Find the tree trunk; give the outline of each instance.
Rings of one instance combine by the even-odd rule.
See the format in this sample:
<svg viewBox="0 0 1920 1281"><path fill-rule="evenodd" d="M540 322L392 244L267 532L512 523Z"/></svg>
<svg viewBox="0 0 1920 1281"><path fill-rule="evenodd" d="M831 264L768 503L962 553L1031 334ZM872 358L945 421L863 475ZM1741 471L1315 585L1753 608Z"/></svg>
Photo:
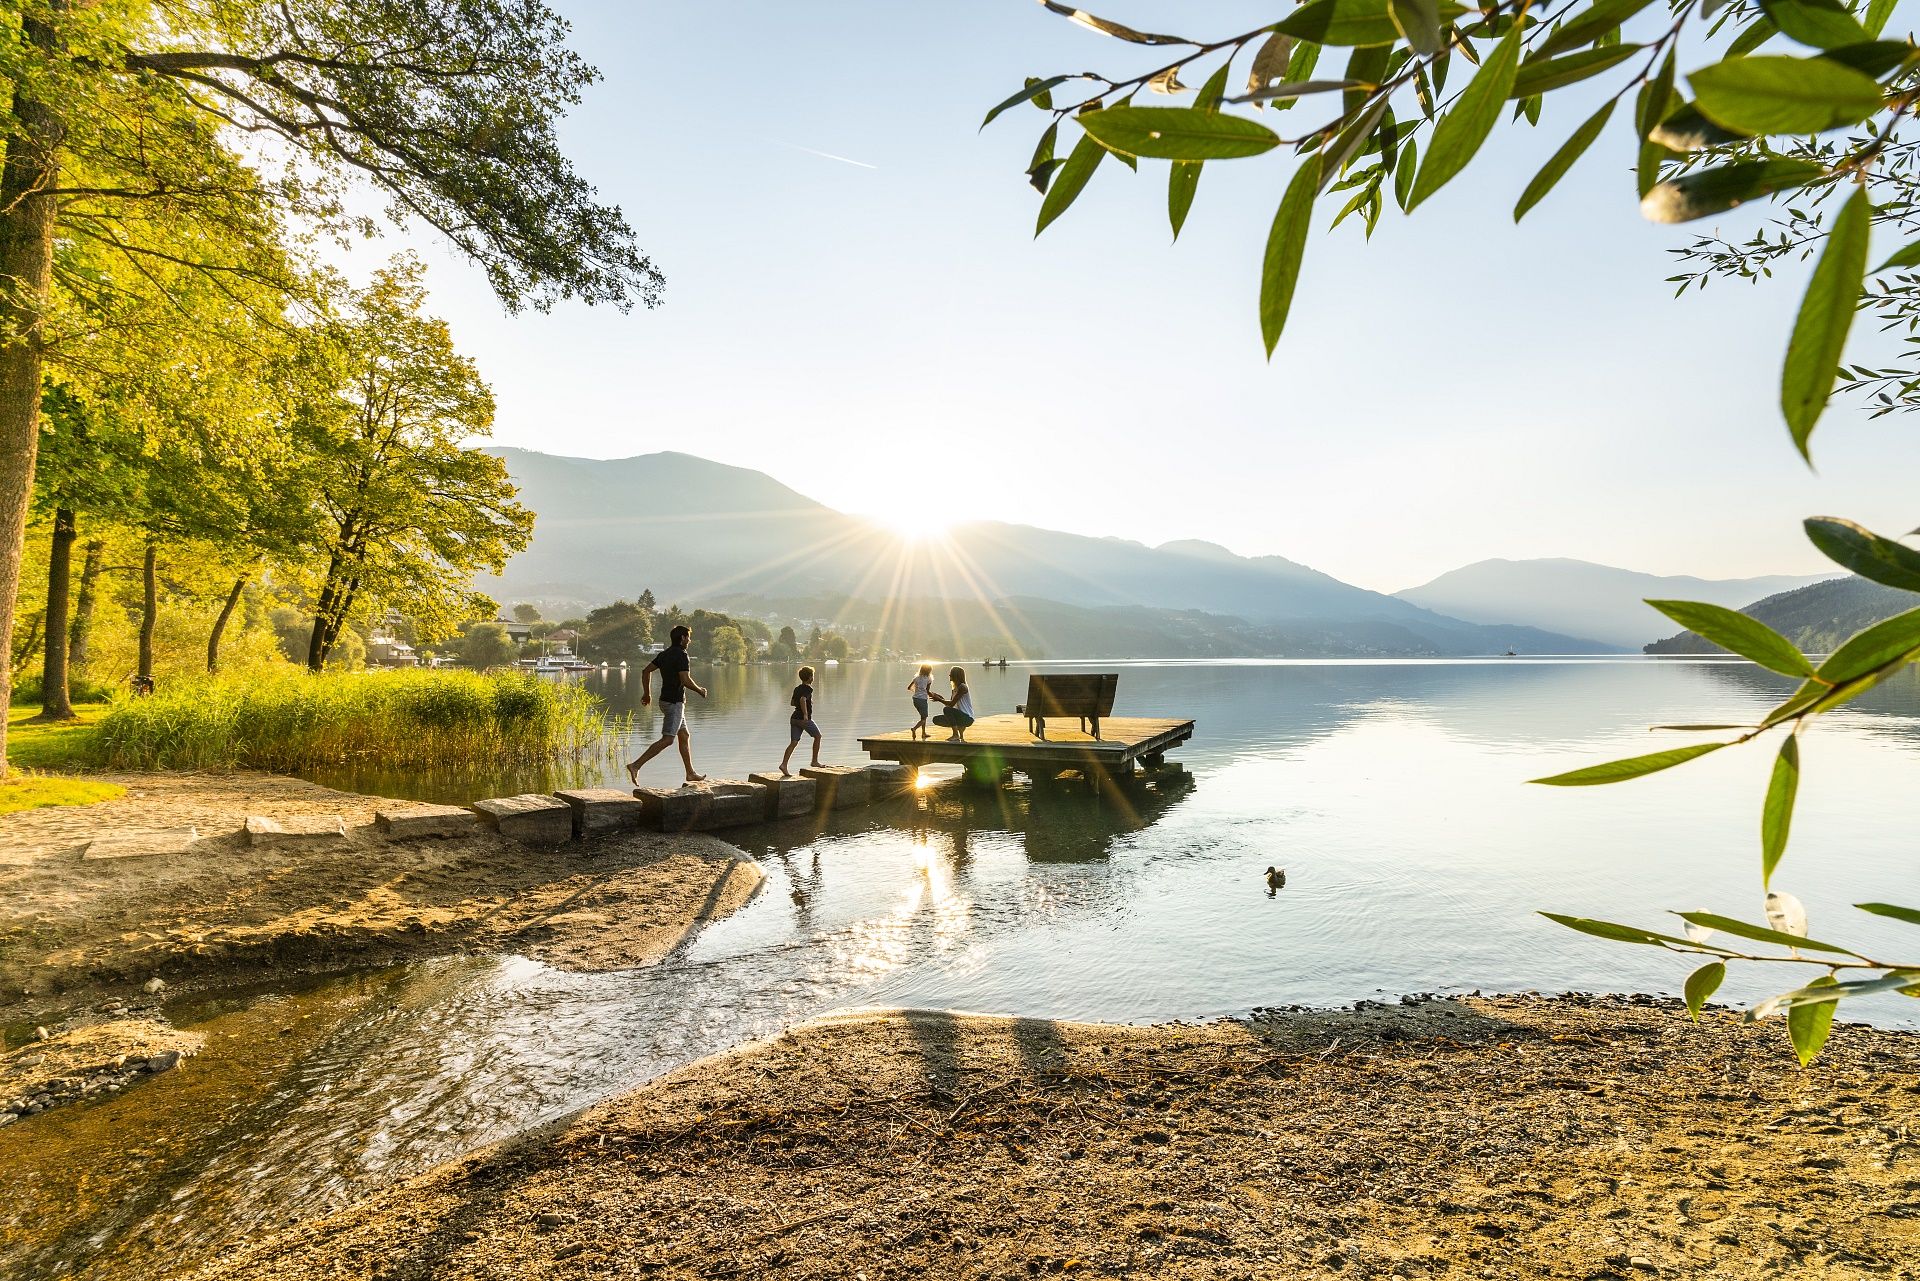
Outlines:
<svg viewBox="0 0 1920 1281"><path fill-rule="evenodd" d="M207 669L210 675L218 672L218 652L223 634L250 578L250 574L243 574L237 578L212 628L207 645Z"/></svg>
<svg viewBox="0 0 1920 1281"><path fill-rule="evenodd" d="M96 582L104 552L104 540L94 539L85 544L85 555L69 631L68 668L71 675L85 676L89 664L89 647L96 597Z"/></svg>
<svg viewBox="0 0 1920 1281"><path fill-rule="evenodd" d="M137 676L145 683L152 681L153 641L157 611L157 548L150 540L146 547L143 566L143 599L138 646Z"/></svg>
<svg viewBox="0 0 1920 1281"><path fill-rule="evenodd" d="M334 595L334 589L330 580L322 589L316 605L314 620L310 634L306 664L310 671L316 673L321 671L325 662L327 646L326 632Z"/></svg>
<svg viewBox="0 0 1920 1281"><path fill-rule="evenodd" d="M350 581L345 587L334 591L331 610L326 619L320 654L320 666L313 669L319 671L329 659L345 621L353 605L358 588L358 579Z"/></svg>
<svg viewBox="0 0 1920 1281"><path fill-rule="evenodd" d="M43 721L65 720L74 718L68 686L69 599L71 549L76 537L75 517L71 509L59 508L55 513L50 552L42 676L42 711L37 719Z"/></svg>
<svg viewBox="0 0 1920 1281"><path fill-rule="evenodd" d="M309 639L306 665L311 672L318 673L324 666L330 642L327 632L328 625L339 589L337 585L343 570L343 555L337 543L331 555L321 591L315 605L314 619Z"/></svg>
<svg viewBox="0 0 1920 1281"><path fill-rule="evenodd" d="M0 278L8 287L0 290L0 638L11 644L24 556L24 540L37 456L45 322L53 256L57 187L64 128L57 114L15 83L12 107L16 128L9 139L0 169ZM57 45L57 33L43 21L23 15L21 28L30 64L36 55L51 62ZM12 673L0 669L0 708L10 704ZM0 778L6 777L5 722L0 717ZM56 14L67 8L67 0L54 0L48 11Z"/></svg>

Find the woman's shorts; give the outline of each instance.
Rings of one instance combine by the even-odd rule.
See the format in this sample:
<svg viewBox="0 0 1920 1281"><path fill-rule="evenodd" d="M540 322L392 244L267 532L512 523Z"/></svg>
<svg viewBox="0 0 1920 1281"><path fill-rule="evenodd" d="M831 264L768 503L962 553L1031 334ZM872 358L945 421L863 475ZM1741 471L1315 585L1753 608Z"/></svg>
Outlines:
<svg viewBox="0 0 1920 1281"><path fill-rule="evenodd" d="M804 733L810 735L817 740L822 737L814 721L809 720L790 719L790 743L797 743Z"/></svg>
<svg viewBox="0 0 1920 1281"><path fill-rule="evenodd" d="M933 723L949 727L964 728L968 727L975 723L975 718L954 708L948 708L932 719Z"/></svg>
<svg viewBox="0 0 1920 1281"><path fill-rule="evenodd" d="M913 696L912 702L919 716L924 719L928 716L930 704L928 698L921 696Z"/></svg>

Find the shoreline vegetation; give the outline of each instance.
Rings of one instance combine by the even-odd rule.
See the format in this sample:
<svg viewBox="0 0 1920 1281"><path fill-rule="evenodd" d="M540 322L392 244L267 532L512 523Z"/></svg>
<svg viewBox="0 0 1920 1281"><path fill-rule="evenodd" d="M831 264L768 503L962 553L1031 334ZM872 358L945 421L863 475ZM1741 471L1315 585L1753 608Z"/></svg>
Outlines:
<svg viewBox="0 0 1920 1281"><path fill-rule="evenodd" d="M1920 1253L1920 1222L1910 1214L1920 1163L1903 1121L1920 1091L1920 1035L1849 1026L1810 1070L1779 1072L1780 1028L1710 1009L1696 1026L1678 1003L1644 997L1416 999L1193 1025L1117 1026L900 1011L831 1016L687 1067L626 1094L220 1257L200 1277L279 1281L326 1277L748 1277L1143 1275L1195 1278L1645 1278L1661 1276L1889 1276Z"/></svg>
<svg viewBox="0 0 1920 1281"><path fill-rule="evenodd" d="M484 673L456 670L312 674L284 665L238 675L185 678L168 682L151 695L78 706L78 720L35 724L28 708L11 708L9 757L14 766L38 769L194 770L252 769L291 773L359 761L389 759L431 761L439 769L540 765L580 760L603 748L609 725L602 702L580 686L515 671Z"/></svg>

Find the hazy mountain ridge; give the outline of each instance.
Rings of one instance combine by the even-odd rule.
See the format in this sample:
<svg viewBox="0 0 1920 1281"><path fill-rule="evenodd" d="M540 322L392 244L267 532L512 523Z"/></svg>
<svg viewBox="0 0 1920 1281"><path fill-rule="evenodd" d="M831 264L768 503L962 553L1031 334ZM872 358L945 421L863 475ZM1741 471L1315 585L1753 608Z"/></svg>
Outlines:
<svg viewBox="0 0 1920 1281"><path fill-rule="evenodd" d="M890 531L824 506L759 472L672 452L614 460L576 460L519 449L497 449L537 519L530 549L511 560L502 576L478 584L502 599L532 600L555 612L572 613L650 588L662 602L716 603L751 598L814 598L872 602L911 597L1046 601L1082 610L1131 609L1221 616L1211 632L1238 637L1242 652L1348 654L1440 655L1503 652L1587 652L1610 647L1550 629L1466 621L1351 584L1278 556L1244 558L1214 544L1185 539L1154 547L1120 538L1097 538L999 521L959 525L935 544L904 545Z"/></svg>
<svg viewBox="0 0 1920 1281"><path fill-rule="evenodd" d="M1854 576L1846 576L1779 593L1742 606L1743 611L1784 635L1807 654L1828 654L1857 631L1898 613L1920 607L1920 595L1885 586ZM1645 645L1646 654L1719 654L1727 652L1690 630Z"/></svg>
<svg viewBox="0 0 1920 1281"><path fill-rule="evenodd" d="M1644 602L1648 599L1682 599L1735 607L1832 578L1839 574L1779 575L1717 580L1684 575L1656 575L1566 558L1520 560L1491 559L1450 571L1420 586L1395 593L1401 599L1471 622L1516 621L1556 632L1594 637L1615 645L1636 647L1665 634L1672 623Z"/></svg>
<svg viewBox="0 0 1920 1281"><path fill-rule="evenodd" d="M918 598L880 602L845 598L729 596L716 602L723 610L813 620L827 630L861 631L883 625L892 648L965 660L1005 657L1013 659L1059 658L1438 657L1473 652L1439 645L1411 630L1389 622L1261 624L1226 615L1135 606L1083 607L1032 598L1007 598L988 602ZM1528 652L1548 652L1556 638L1527 628L1500 629Z"/></svg>

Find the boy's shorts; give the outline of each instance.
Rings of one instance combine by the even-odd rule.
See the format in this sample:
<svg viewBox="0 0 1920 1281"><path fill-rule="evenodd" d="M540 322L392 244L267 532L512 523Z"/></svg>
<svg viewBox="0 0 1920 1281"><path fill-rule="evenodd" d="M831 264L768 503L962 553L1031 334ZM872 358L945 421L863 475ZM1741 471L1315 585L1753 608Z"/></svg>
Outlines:
<svg viewBox="0 0 1920 1281"><path fill-rule="evenodd" d="M822 738L817 726L812 720L791 719L790 724L790 743L797 743L803 734L808 734L817 739Z"/></svg>

